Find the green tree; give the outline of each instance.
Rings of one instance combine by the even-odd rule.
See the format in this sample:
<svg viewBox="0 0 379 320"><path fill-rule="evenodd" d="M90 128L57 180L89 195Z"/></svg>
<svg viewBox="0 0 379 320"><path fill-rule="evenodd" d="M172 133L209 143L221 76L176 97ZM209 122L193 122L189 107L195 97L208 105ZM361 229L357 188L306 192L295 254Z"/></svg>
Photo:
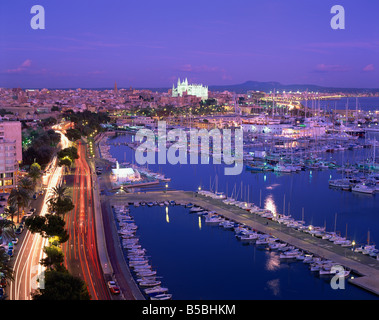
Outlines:
<svg viewBox="0 0 379 320"><path fill-rule="evenodd" d="M71 198L66 195L67 188L62 185L59 186L55 187L54 187L52 192L52 196L49 199L47 203L48 203L50 212L55 212L57 215L62 216L66 213L74 209L74 206L72 202Z"/></svg>
<svg viewBox="0 0 379 320"><path fill-rule="evenodd" d="M0 243L7 243L13 239L15 235L14 230L14 225L13 221L6 219L0 219Z"/></svg>
<svg viewBox="0 0 379 320"><path fill-rule="evenodd" d="M12 221L14 220L14 216L17 212L17 210L15 206L8 206L4 209L4 213L6 216L11 218L11 222Z"/></svg>
<svg viewBox="0 0 379 320"><path fill-rule="evenodd" d="M18 182L18 187L25 190L30 193L30 196L34 190L33 182L32 179L27 176L20 178Z"/></svg>
<svg viewBox="0 0 379 320"><path fill-rule="evenodd" d="M46 238L53 237L58 237L58 243L62 243L66 242L69 238L67 231L65 228L65 221L60 217L56 215L48 214L45 216L34 216L27 218L24 225L28 228L31 233L39 233L42 237Z"/></svg>
<svg viewBox="0 0 379 320"><path fill-rule="evenodd" d="M41 170L41 166L37 163L33 163L30 167L29 171L28 176L31 180L32 181L33 189L35 190L37 183L41 178L42 174Z"/></svg>
<svg viewBox="0 0 379 320"><path fill-rule="evenodd" d="M9 264L9 257L5 251L5 249L4 248L0 248L0 269L1 271L4 275L6 279L13 280L13 270L11 266Z"/></svg>
<svg viewBox="0 0 379 320"><path fill-rule="evenodd" d="M40 264L48 269L52 269L57 271L62 270L64 260L64 256L61 249L58 247L53 245L48 247L46 245L43 250L46 255L46 257L42 259L41 258Z"/></svg>
<svg viewBox="0 0 379 320"><path fill-rule="evenodd" d="M46 222L46 220L47 220L45 216L32 216L28 218L27 218L25 222L25 226L28 228L31 233L40 233L42 236L43 234Z"/></svg>
<svg viewBox="0 0 379 320"><path fill-rule="evenodd" d="M30 191L27 190L19 186L11 190L8 200L8 205L16 207L17 205L17 223L19 223L20 211L22 208L22 212L29 204L31 199L30 195Z"/></svg>
<svg viewBox="0 0 379 320"><path fill-rule="evenodd" d="M69 158L65 157L67 158L60 159L58 163L58 166L60 166L64 168L65 172L67 172L66 170L70 169L72 164L72 162Z"/></svg>
<svg viewBox="0 0 379 320"><path fill-rule="evenodd" d="M75 206L74 205L71 199L67 197L66 197L62 199L58 198L52 199L49 200L50 211L52 212L55 212L58 216L62 216L68 212L69 212L74 209Z"/></svg>
<svg viewBox="0 0 379 320"><path fill-rule="evenodd" d="M70 147L63 149L57 153L58 159L62 160L63 159L68 158L73 162L77 159L79 158L78 152L76 147Z"/></svg>
<svg viewBox="0 0 379 320"><path fill-rule="evenodd" d="M54 301L71 300L90 300L90 295L87 286L83 280L70 274L67 270L63 271L49 270L45 272L45 276L44 289L39 289L33 296L33 300L50 300Z"/></svg>
<svg viewBox="0 0 379 320"><path fill-rule="evenodd" d="M80 131L76 129L70 129L66 130L66 137L71 141L76 141L80 139L81 139L82 135Z"/></svg>

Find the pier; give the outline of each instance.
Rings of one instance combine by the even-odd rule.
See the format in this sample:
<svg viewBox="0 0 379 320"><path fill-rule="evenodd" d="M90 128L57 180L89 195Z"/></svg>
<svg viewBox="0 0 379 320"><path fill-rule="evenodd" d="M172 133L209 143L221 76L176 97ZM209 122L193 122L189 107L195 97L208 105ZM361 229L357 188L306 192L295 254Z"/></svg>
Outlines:
<svg viewBox="0 0 379 320"><path fill-rule="evenodd" d="M117 205L123 205L136 202L167 201L174 201L178 204L184 205L190 203L203 208L209 211L214 211L224 217L237 223L243 224L259 232L268 234L302 250L332 261L348 269L359 276L349 279L349 282L376 295L379 295L379 261L363 254L355 252L350 248L342 247L331 242L291 228L234 206L225 204L222 200L214 199L200 195L194 192L182 191L158 191L156 192L123 193L110 196L106 196L111 203Z"/></svg>

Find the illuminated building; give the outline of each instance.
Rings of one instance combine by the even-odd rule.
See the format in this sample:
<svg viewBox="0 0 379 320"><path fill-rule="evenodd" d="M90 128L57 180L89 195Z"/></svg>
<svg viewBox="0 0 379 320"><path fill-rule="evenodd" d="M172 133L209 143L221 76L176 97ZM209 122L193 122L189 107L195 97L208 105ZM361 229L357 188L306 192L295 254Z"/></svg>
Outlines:
<svg viewBox="0 0 379 320"><path fill-rule="evenodd" d="M176 89L173 84L172 93L172 97L181 97L184 95L190 95L198 97L202 99L203 100L207 100L208 98L208 87L202 85L192 84L188 84L188 80L186 79L182 82L181 83L179 78L178 80Z"/></svg>
<svg viewBox="0 0 379 320"><path fill-rule="evenodd" d="M22 148L21 127L21 123L18 121L10 121L8 122L0 122L0 192L9 192L12 188L16 187L17 181L17 175L19 168L19 164L22 160Z"/></svg>

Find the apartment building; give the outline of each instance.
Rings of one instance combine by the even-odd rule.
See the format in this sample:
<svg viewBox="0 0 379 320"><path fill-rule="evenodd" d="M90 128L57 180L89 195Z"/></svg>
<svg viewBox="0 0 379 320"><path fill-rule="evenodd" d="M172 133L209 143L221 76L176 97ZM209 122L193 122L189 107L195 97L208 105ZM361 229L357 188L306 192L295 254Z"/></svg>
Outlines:
<svg viewBox="0 0 379 320"><path fill-rule="evenodd" d="M22 160L22 148L21 125L20 121L0 121L0 193L8 193L12 188L16 187L17 181L17 176L19 169L19 165Z"/></svg>

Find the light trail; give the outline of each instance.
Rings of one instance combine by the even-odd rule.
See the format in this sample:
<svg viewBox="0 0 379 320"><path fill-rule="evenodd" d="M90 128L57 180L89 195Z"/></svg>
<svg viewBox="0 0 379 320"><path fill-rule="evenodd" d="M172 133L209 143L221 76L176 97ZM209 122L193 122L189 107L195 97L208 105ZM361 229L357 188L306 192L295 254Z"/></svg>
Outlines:
<svg viewBox="0 0 379 320"><path fill-rule="evenodd" d="M45 268L39 264L41 258L45 257L43 249L48 243L48 239L42 237L38 234L33 234L28 230L26 230L26 234L22 242L13 266L14 276L14 280L10 282L9 296L10 300L31 300L32 297L31 293L34 288L38 287L38 282L34 283L33 280L37 277L32 277L36 270L39 276L43 273ZM48 212L48 207L47 200L49 199L51 190L60 184L62 180L63 171L61 167L57 167L57 158L54 157L48 166L49 169L53 167L53 173L47 174L48 183L46 192L44 196L40 216L45 216ZM62 148L67 148L70 144L69 140L61 132L56 131L61 134L61 144Z"/></svg>

